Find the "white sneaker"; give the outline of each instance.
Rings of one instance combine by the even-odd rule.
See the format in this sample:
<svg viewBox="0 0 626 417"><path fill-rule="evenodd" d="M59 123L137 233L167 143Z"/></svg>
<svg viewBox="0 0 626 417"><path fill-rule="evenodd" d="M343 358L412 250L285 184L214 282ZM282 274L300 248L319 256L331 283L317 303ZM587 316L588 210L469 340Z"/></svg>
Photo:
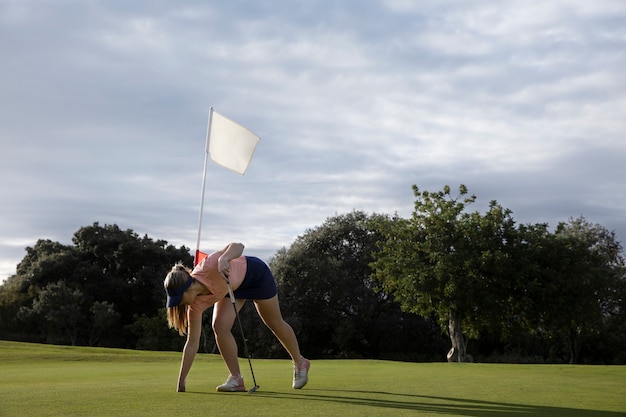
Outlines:
<svg viewBox="0 0 626 417"><path fill-rule="evenodd" d="M294 372L293 385L292 385L294 389L300 389L305 386L308 382L308 372L310 368L310 361L302 356L301 361L297 364L294 365Z"/></svg>
<svg viewBox="0 0 626 417"><path fill-rule="evenodd" d="M229 375L229 376L225 383L215 388L219 392L237 392L246 391L242 375L237 376Z"/></svg>

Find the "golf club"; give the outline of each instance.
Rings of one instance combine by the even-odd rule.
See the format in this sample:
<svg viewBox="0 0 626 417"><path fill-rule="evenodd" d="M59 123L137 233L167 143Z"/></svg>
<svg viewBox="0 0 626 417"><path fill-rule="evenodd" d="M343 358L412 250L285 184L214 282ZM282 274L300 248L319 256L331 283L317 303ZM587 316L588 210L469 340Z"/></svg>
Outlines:
<svg viewBox="0 0 626 417"><path fill-rule="evenodd" d="M236 316L244 343L244 347L245 355L247 356L252 376L254 384L254 387L248 391L248 395L254 392L260 387L257 384L253 370L251 360L251 356L248 350L246 338L244 333L243 328L236 306L236 302L234 294L231 287L230 282L227 277L226 280L228 287L229 295L234 309L236 314Z"/></svg>

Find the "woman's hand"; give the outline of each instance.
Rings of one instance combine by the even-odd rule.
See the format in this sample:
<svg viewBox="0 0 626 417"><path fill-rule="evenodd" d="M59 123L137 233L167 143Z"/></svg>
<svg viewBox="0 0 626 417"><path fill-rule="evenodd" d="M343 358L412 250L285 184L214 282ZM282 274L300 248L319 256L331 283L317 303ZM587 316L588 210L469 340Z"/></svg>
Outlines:
<svg viewBox="0 0 626 417"><path fill-rule="evenodd" d="M217 260L217 270L227 281L230 274L230 261L241 256L244 246L240 243L229 243L225 248L220 251L221 253L220 257Z"/></svg>
<svg viewBox="0 0 626 417"><path fill-rule="evenodd" d="M218 271L227 281L230 273L230 266L229 261L236 258L240 257L242 254L244 249L244 245L240 243L233 243L229 243L221 252L221 255L218 259Z"/></svg>
<svg viewBox="0 0 626 417"><path fill-rule="evenodd" d="M222 256L218 260L218 270L222 276L226 279L228 279L230 272L230 265L229 261Z"/></svg>

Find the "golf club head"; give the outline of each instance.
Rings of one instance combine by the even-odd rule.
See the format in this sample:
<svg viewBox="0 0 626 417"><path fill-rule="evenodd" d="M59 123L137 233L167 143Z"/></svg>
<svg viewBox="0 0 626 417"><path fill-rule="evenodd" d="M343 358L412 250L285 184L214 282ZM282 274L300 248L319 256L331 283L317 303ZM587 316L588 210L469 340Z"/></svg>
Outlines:
<svg viewBox="0 0 626 417"><path fill-rule="evenodd" d="M248 391L248 394L254 393L259 387L258 385L255 385L253 388Z"/></svg>

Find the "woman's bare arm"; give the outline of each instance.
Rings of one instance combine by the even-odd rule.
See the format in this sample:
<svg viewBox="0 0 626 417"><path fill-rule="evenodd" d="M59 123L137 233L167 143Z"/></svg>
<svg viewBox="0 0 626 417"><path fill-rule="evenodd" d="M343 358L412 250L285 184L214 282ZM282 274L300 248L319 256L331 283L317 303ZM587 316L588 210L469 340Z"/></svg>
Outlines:
<svg viewBox="0 0 626 417"><path fill-rule="evenodd" d="M221 274L226 278L228 278L230 271L230 266L229 261L243 255L244 245L240 243L234 243L234 242L227 245L221 252L221 254L218 260L218 269Z"/></svg>
<svg viewBox="0 0 626 417"><path fill-rule="evenodd" d="M184 347L180 370L179 374L177 392L185 392L186 388L186 378L190 370L199 347L200 338L201 334L202 320L190 320L189 322L187 340Z"/></svg>

